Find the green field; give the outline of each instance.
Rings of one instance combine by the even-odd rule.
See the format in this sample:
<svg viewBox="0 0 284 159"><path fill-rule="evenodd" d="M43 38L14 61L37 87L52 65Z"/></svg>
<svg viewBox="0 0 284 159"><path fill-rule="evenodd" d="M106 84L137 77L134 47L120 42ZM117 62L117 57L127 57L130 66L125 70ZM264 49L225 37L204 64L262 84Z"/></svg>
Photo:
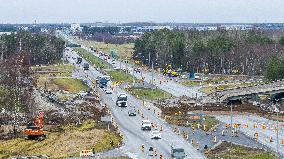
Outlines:
<svg viewBox="0 0 284 159"><path fill-rule="evenodd" d="M64 90L67 91L71 93L77 93L81 91L86 91L88 90L88 86L84 83L83 82L83 81L79 79L65 78L57 78L49 80L56 85L57 85L60 90Z"/></svg>
<svg viewBox="0 0 284 159"><path fill-rule="evenodd" d="M119 57L124 58L126 57L131 58L134 51L134 43L124 44L107 44L102 42L98 42L89 40L80 40L76 39L79 43L85 46L90 47L92 46L98 49L98 50L102 50L104 52L109 53L110 51L110 49L116 49Z"/></svg>
<svg viewBox="0 0 284 159"><path fill-rule="evenodd" d="M88 121L83 123L80 127L76 127L73 125L65 126L62 130L54 132L47 132L48 137L44 140L40 142L36 140L26 140L23 138L17 138L9 140L0 140L0 159L4 159L9 158L13 156L29 156L39 154L43 154L47 155L51 158L58 159L70 157L78 157L81 150L94 148L96 152L108 151L118 146L118 144L122 142L122 138L118 135L105 129L98 128L94 125L92 121Z"/></svg>
<svg viewBox="0 0 284 159"><path fill-rule="evenodd" d="M145 88L143 89L129 89L128 92L130 92L132 95L137 96L142 99L153 100L163 99L170 98L171 96L170 94L162 90L158 89L153 89Z"/></svg>
<svg viewBox="0 0 284 159"><path fill-rule="evenodd" d="M80 48L75 48L74 50L82 57L90 63L96 67L98 67L106 69L110 69L112 67L111 64L108 63L97 57L91 53L84 49Z"/></svg>
<svg viewBox="0 0 284 159"><path fill-rule="evenodd" d="M69 64L52 64L54 65L40 66L33 66L32 69L35 70L40 70L45 71L45 70L60 71L72 71L75 67L73 65Z"/></svg>
<svg viewBox="0 0 284 159"><path fill-rule="evenodd" d="M122 71L117 71L111 70L113 71L107 71L107 73L110 77L111 75L112 80L115 81L129 82L132 83L133 81L133 76ZM137 80L135 77L134 80Z"/></svg>

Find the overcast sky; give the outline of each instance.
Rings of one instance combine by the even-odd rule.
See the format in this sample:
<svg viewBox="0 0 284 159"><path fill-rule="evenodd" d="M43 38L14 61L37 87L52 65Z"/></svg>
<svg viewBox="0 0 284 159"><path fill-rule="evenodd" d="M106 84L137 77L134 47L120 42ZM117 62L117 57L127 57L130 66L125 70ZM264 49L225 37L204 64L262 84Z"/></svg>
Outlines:
<svg viewBox="0 0 284 159"><path fill-rule="evenodd" d="M284 0L0 0L0 23L33 23L34 19L39 23L57 23L66 22L70 23L75 22L95 22L99 21L104 22L170 22L179 22L196 23L205 22L212 23L235 22L250 22L254 23L271 22L284 22Z"/></svg>

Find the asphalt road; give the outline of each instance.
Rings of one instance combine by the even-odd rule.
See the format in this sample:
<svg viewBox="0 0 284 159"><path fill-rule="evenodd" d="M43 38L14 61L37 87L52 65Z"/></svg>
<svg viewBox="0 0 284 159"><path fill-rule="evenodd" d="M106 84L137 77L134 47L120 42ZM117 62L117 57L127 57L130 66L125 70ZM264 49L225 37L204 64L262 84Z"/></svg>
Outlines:
<svg viewBox="0 0 284 159"><path fill-rule="evenodd" d="M277 133L276 129L275 129L277 125L276 121L268 120L268 119L253 115L238 115L233 117L233 123L237 123L242 125L239 130L251 138L252 138L256 137L254 135L257 131L258 135L259 136L257 141L273 150L275 153L277 150ZM281 140L284 140L284 124L283 122L279 122L279 147L278 151L281 155L283 158L284 154L284 144L281 143ZM217 119L225 123L230 123L230 116L216 116ZM248 124L249 128L244 128L243 126L244 124ZM263 124L267 126L267 128L263 130L262 126ZM270 136L272 136L273 142L270 142L269 139ZM254 124L256 124L258 128L254 128Z"/></svg>
<svg viewBox="0 0 284 159"><path fill-rule="evenodd" d="M134 75L136 78L140 79L143 77L146 79L144 80L150 83L152 82L152 79L154 79L153 84L155 85L162 90L163 90L171 94L176 97L184 96L193 97L199 96L202 95L201 92L197 91L200 89L200 86L188 87L181 84L175 81L173 77L173 79L169 78L167 78L161 74L160 74L156 72L149 72L149 70L142 70L141 73L135 73L137 72L133 71L134 67L132 64L127 64L124 62L123 62L116 60L116 62L114 66L122 69L126 69L128 70L130 74ZM82 48L88 51L93 53L96 56L100 58L103 58L98 55L99 54L94 53L91 49L85 46L81 45ZM74 43L76 43L74 40L66 36L65 37L65 38ZM112 63L112 59L107 60L107 62L111 64ZM162 81L162 83L159 82Z"/></svg>
<svg viewBox="0 0 284 159"><path fill-rule="evenodd" d="M124 145L119 149L124 153L133 158L145 159L146 158L156 158L154 157L148 156L147 150L151 146L157 149L158 158L160 154L165 158L170 158L170 145L180 145L184 148L188 158L192 158L196 159L201 158L205 158L203 154L199 152L191 145L184 140L181 136L174 133L170 127L166 124L164 120L159 118L153 111L146 109L143 105L141 101L129 95L128 100L130 106L126 108L121 108L116 106L115 103L117 92L124 92L122 89L116 86L113 95L107 95L100 89L98 89L102 102L106 104L109 108L120 130L124 136ZM154 140L150 139L150 132L146 132L141 130L141 125L142 117L139 115L135 117L129 117L127 113L129 109L133 109L134 107L144 114L144 117L149 119L152 122L158 125L159 128L162 124L163 129L162 134L162 139L158 140ZM81 77L84 77L87 83L91 86L93 86L90 80L94 80L98 76L103 75L91 66L89 71L81 71L82 73ZM70 63L75 63L76 59L79 56L74 52L68 51L65 53L72 58L67 58ZM145 146L145 152L142 152L140 148L143 143ZM83 68L81 67L83 66L77 65L75 66ZM82 64L87 62L83 60Z"/></svg>

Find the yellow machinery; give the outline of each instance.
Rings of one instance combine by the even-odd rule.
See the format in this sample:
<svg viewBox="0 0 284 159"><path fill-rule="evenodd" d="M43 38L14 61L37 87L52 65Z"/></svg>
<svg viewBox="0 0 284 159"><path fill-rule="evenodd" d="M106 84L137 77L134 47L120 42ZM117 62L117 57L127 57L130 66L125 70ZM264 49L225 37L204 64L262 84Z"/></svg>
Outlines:
<svg viewBox="0 0 284 159"><path fill-rule="evenodd" d="M180 76L180 74L172 69L172 67L170 64L166 66L163 70L163 75L167 75L171 77L176 77Z"/></svg>

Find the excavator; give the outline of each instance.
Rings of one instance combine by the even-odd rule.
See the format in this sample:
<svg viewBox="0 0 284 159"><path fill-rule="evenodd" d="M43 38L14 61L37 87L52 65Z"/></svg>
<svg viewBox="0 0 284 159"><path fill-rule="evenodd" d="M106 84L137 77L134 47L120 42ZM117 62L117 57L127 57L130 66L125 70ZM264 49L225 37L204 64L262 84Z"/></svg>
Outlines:
<svg viewBox="0 0 284 159"><path fill-rule="evenodd" d="M174 71L171 65L170 64L166 66L163 70L163 75L168 75L170 77L177 77L181 75L177 72L175 71Z"/></svg>
<svg viewBox="0 0 284 159"><path fill-rule="evenodd" d="M26 139L34 140L38 140L41 141L45 139L46 137L46 135L44 131L43 130L43 112L40 112L39 115L37 115L34 122L28 124L24 131L24 135L26 136Z"/></svg>

